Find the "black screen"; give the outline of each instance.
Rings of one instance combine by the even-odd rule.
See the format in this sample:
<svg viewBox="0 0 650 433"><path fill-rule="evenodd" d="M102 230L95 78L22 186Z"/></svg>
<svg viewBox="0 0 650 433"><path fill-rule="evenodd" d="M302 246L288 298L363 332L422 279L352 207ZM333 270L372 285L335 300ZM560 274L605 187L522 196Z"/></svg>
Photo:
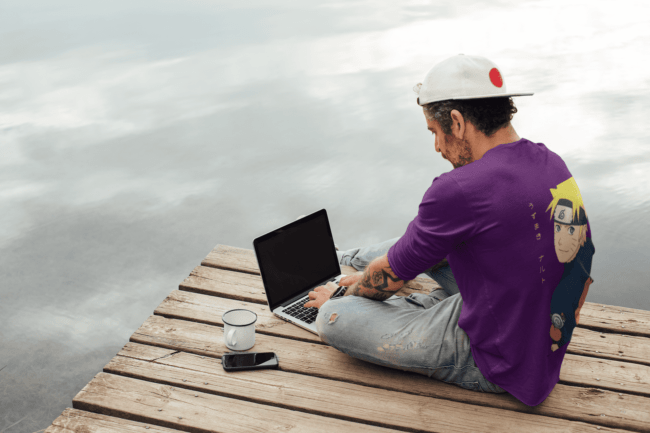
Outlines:
<svg viewBox="0 0 650 433"><path fill-rule="evenodd" d="M254 244L262 277L271 308L273 308L298 294L340 274L340 268L328 219L324 209L274 231L255 240Z"/></svg>
<svg viewBox="0 0 650 433"><path fill-rule="evenodd" d="M227 354L223 356L223 362L225 366L229 368L236 367L245 367L260 366L267 363L270 365L275 363L275 353L269 352L267 353L253 353L231 354Z"/></svg>

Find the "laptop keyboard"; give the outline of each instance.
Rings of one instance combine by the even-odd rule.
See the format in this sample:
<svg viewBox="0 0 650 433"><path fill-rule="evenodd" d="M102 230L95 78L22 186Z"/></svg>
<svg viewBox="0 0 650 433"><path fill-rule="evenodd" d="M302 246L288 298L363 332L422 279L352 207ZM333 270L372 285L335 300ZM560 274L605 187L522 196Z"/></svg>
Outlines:
<svg viewBox="0 0 650 433"><path fill-rule="evenodd" d="M294 303L286 309L282 311L288 315L301 320L309 324L313 323L316 319L319 310L314 307L306 308L302 306L309 300L307 295Z"/></svg>

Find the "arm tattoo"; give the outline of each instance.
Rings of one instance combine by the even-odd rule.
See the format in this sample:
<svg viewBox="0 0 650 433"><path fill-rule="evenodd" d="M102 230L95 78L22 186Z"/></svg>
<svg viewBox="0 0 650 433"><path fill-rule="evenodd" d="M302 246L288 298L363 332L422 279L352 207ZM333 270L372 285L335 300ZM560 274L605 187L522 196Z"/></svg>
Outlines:
<svg viewBox="0 0 650 433"><path fill-rule="evenodd" d="M397 277L394 278L388 273L383 269L380 270L382 271L378 272L377 271L373 272L373 282L372 287L376 290L381 292L390 291L395 291L393 290L386 290L388 287L388 278L393 282L403 281Z"/></svg>
<svg viewBox="0 0 650 433"><path fill-rule="evenodd" d="M347 291L345 295L359 296L382 301L387 299L401 289L407 283L395 275L391 268L386 256L384 256L375 260L368 266L359 282L351 286Z"/></svg>

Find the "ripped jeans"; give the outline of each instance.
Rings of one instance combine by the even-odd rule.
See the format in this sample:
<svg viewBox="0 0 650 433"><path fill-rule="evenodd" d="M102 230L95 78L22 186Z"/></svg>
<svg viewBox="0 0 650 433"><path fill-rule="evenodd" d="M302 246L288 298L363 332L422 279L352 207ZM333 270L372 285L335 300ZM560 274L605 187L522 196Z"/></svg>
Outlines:
<svg viewBox="0 0 650 433"><path fill-rule="evenodd" d="M427 275L435 280L442 288L433 290L430 294L413 293L407 297L393 296L383 302L355 296L350 296L328 301L321 307L316 322L320 337L324 342L353 357L384 366L418 373L468 389L486 392L501 393L505 391L485 378L474 363L467 334L457 325L463 302L455 279L449 265L433 271L426 271ZM399 238L395 238L369 247L352 249L338 253L341 264L363 270L374 258L384 255Z"/></svg>

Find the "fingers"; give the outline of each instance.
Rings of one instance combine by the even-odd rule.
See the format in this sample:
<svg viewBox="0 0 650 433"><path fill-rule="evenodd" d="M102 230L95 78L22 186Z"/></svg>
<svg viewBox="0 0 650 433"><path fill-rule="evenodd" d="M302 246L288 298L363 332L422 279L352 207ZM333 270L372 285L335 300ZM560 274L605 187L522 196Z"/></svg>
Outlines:
<svg viewBox="0 0 650 433"><path fill-rule="evenodd" d="M305 308L310 308L312 307L317 308L319 309L322 305L324 302L324 300L316 298L307 302L302 306Z"/></svg>
<svg viewBox="0 0 650 433"><path fill-rule="evenodd" d="M316 287L314 290L315 292L320 293L325 292L330 293L335 290L336 290L338 286L337 284L332 282L328 282L327 285L323 286Z"/></svg>
<svg viewBox="0 0 650 433"><path fill-rule="evenodd" d="M351 282L353 285L353 280L351 276L348 276L341 278L339 284L343 286L347 286L351 285Z"/></svg>
<svg viewBox="0 0 650 433"><path fill-rule="evenodd" d="M308 294L309 301L304 304L303 307L308 308L314 307L319 308L327 301L333 292L337 289L338 285L331 282L326 285L317 287L312 291L311 290Z"/></svg>
<svg viewBox="0 0 650 433"><path fill-rule="evenodd" d="M308 293L309 301L302 305L305 308L309 308L313 307L319 309L325 301L326 302L329 298L330 294L330 290L323 286L316 288L312 291Z"/></svg>
<svg viewBox="0 0 650 433"><path fill-rule="evenodd" d="M351 275L341 278L339 284L343 286L349 286L355 283L362 277L363 273L359 273Z"/></svg>

